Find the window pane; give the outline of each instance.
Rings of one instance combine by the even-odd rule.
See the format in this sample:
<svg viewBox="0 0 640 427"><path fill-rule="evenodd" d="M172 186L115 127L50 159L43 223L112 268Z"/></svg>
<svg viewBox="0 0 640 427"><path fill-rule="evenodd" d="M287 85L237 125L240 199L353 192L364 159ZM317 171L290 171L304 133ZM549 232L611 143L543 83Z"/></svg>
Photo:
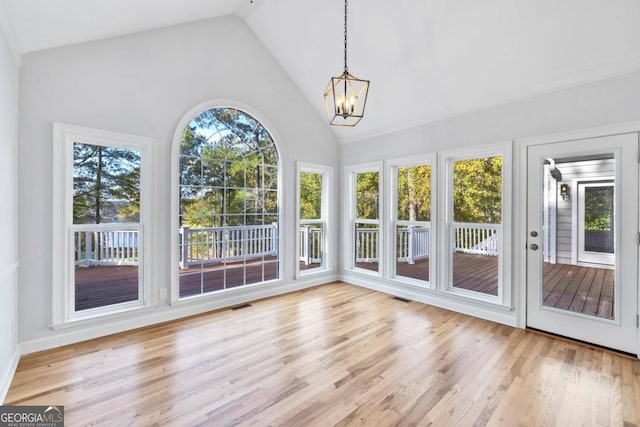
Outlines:
<svg viewBox="0 0 640 427"><path fill-rule="evenodd" d="M139 300L140 226L140 179L141 153L136 150L74 142L73 150L73 223L80 226L74 227L74 279L75 311L79 311ZM103 228L101 224L123 224L123 226Z"/></svg>
<svg viewBox="0 0 640 427"><path fill-rule="evenodd" d="M322 185L322 174L310 172L300 172L300 219L305 220L317 219L321 218Z"/></svg>
<svg viewBox="0 0 640 427"><path fill-rule="evenodd" d="M406 277L429 282L429 267L430 233L429 227L421 226L415 226L397 225L396 230L396 276Z"/></svg>
<svg viewBox="0 0 640 427"><path fill-rule="evenodd" d="M74 155L73 178L73 224L128 223L138 223L140 210L140 152L134 150L85 144L76 142L73 146Z"/></svg>
<svg viewBox="0 0 640 427"><path fill-rule="evenodd" d="M78 231L74 232L75 256L74 281L75 285L75 311L78 311L139 300L139 235L138 230L97 231Z"/></svg>
<svg viewBox="0 0 640 427"><path fill-rule="evenodd" d="M356 181L357 219L378 219L378 214L379 210L378 206L379 198L379 173L376 171L372 172L364 172L356 174Z"/></svg>
<svg viewBox="0 0 640 427"><path fill-rule="evenodd" d="M493 224L500 224L502 212L502 156L491 157L466 160L454 161L454 185L454 222Z"/></svg>
<svg viewBox="0 0 640 427"><path fill-rule="evenodd" d="M324 264L324 218L322 218L323 173L302 171L299 176L299 203L300 207L299 216L300 221L299 240L300 251L299 256L299 266L301 271L322 267Z"/></svg>
<svg viewBox="0 0 640 427"><path fill-rule="evenodd" d="M397 219L408 221L430 221L431 205L431 165L423 165L397 169Z"/></svg>
<svg viewBox="0 0 640 427"><path fill-rule="evenodd" d="M615 179L617 163L614 153L601 153L585 159L578 157L554 158L555 170L551 170L549 165L544 165L542 187L546 202L542 207L545 224L542 230L544 259L541 268L543 287L543 306L606 319L614 319L616 299L620 298L616 291L617 262L615 252Z"/></svg>
<svg viewBox="0 0 640 427"><path fill-rule="evenodd" d="M614 253L614 229L613 225L614 211L614 186L585 187L584 191L584 241L585 251L610 253Z"/></svg>
<svg viewBox="0 0 640 427"><path fill-rule="evenodd" d="M453 212L454 220L452 231L453 252L452 254L453 286L459 288L491 295L498 295L499 273L499 256L502 208L502 156L453 161Z"/></svg>
<svg viewBox="0 0 640 427"><path fill-rule="evenodd" d="M184 132L180 156L189 158L194 165L202 165L201 182L185 184L184 178L187 165L181 168L181 195L180 210L182 217L180 252L180 297L197 295L277 278L278 244L278 158L274 143L268 133L257 120L243 112L232 108L218 108L204 111L190 122ZM191 181L196 181L195 172L187 175Z"/></svg>
<svg viewBox="0 0 640 427"><path fill-rule="evenodd" d="M355 267L362 268L373 271L379 271L379 260L378 256L379 248L379 228L377 224L371 224L355 223Z"/></svg>

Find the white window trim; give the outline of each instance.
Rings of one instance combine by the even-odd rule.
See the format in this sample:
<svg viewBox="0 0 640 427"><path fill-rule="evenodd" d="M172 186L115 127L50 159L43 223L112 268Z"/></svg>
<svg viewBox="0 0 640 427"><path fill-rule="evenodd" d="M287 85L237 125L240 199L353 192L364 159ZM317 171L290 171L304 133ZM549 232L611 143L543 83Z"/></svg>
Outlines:
<svg viewBox="0 0 640 427"><path fill-rule="evenodd" d="M439 162L439 184L438 191L444 198L444 202L439 204L440 225L438 233L440 254L442 254L438 267L440 272L439 289L448 293L468 297L468 298L508 307L512 307L512 282L511 278L512 234L512 159L513 144L511 141L499 143L445 151L438 154ZM450 231L452 224L453 200L451 196L453 188L453 176L452 169L454 161L493 156L502 156L503 160L502 173L502 222L501 227L502 237L500 241L501 247L499 258L499 272L498 295L494 296L452 287L452 243L450 237Z"/></svg>
<svg viewBox="0 0 640 427"><path fill-rule="evenodd" d="M213 99L201 103L188 110L178 123L173 135L171 147L171 175L170 228L177 231L170 233L170 246L171 260L170 265L171 279L169 301L170 305L195 304L220 299L222 294L228 293L238 295L249 293L248 289L259 286L282 284L284 275L284 260L286 256L283 235L283 229L288 223L286 214L287 210L283 208L283 182L292 182L287 177L284 165L287 164L285 155L279 142L283 140L268 119L259 111L248 105L232 99ZM189 122L204 111L216 108L232 108L243 112L258 120L263 127L270 134L278 153L278 216L279 220L278 235L278 252L279 256L278 269L278 279L246 285L239 288L226 289L212 293L192 296L180 299L179 294L179 269L178 262L172 261L179 259L178 245L179 213L179 163L180 149L183 131Z"/></svg>
<svg viewBox="0 0 640 427"><path fill-rule="evenodd" d="M385 277L385 273L388 263L386 254L385 233L383 229L384 219L384 172L384 164L382 161L351 165L344 167L347 190L344 195L343 204L346 208L347 215L345 215L343 247L344 260L343 264L345 269L372 276ZM361 223L378 224L379 231L378 240L378 272L365 269L356 267L354 253L355 242L353 228L356 222ZM357 208L356 177L357 173L365 173L368 172L379 172L378 203L378 220L357 219Z"/></svg>
<svg viewBox="0 0 640 427"><path fill-rule="evenodd" d="M296 214L295 265L295 278L326 272L330 269L330 260L332 257L330 234L334 225L330 222L329 199L334 192L333 185L333 168L329 166L302 162L297 162L296 167L296 203L295 210ZM300 209L301 190L300 187L301 183L300 176L302 172L316 173L322 175L321 206L321 218L317 221L322 223L323 229L323 236L322 240L323 250L322 261L320 267L304 270L300 270L300 266L299 255L301 250L300 245L299 231L301 226Z"/></svg>
<svg viewBox="0 0 640 427"><path fill-rule="evenodd" d="M53 130L53 247L53 262L52 327L57 328L74 324L82 324L100 317L122 314L148 307L156 302L150 287L152 282L151 277L153 269L150 264L151 256L150 231L152 227L150 211L152 190L152 159L155 140L150 138L76 126L62 123L53 123ZM139 299L136 301L75 312L72 299L73 294L70 290L73 267L73 247L70 236L73 225L72 221L73 191L73 142L137 150L141 153L140 193L140 228L143 234L140 240L140 250L141 254L139 265L141 281Z"/></svg>
<svg viewBox="0 0 640 427"><path fill-rule="evenodd" d="M584 225L579 216L579 202L581 199L579 196L579 186L583 184L587 184L610 181L615 184L616 175L609 176L590 178L586 178L572 179L571 184L571 214L572 218L571 231L571 259L572 265L591 266L597 265L599 263L582 262L578 260L580 248L579 241L580 240L579 236L583 230ZM612 186L616 187L613 183Z"/></svg>
<svg viewBox="0 0 640 427"><path fill-rule="evenodd" d="M424 288L436 288L438 275L437 232L438 228L437 215L437 156L434 152L430 154L390 159L385 161L385 171L388 178L384 186L388 201L387 206L388 223L385 232L385 239L387 243L386 251L390 264L387 270L390 279L404 283L415 285ZM397 169L405 167L413 167L431 165L431 213L429 243L431 250L429 254L429 281L423 281L402 276L398 276L396 271L395 248L395 226L402 221L397 221Z"/></svg>

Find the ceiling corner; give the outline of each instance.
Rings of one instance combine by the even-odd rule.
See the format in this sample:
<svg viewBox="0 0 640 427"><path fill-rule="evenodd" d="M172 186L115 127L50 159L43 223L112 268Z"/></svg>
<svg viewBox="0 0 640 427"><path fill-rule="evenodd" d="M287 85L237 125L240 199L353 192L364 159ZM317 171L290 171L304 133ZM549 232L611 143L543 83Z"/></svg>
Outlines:
<svg viewBox="0 0 640 427"><path fill-rule="evenodd" d="M236 8L233 13L235 15L245 20L245 22L254 11L262 2L259 0L240 0Z"/></svg>
<svg viewBox="0 0 640 427"><path fill-rule="evenodd" d="M21 66L21 62L22 56L18 47L16 39L10 23L6 13L3 7L0 7L0 30L4 36L10 50L18 67Z"/></svg>

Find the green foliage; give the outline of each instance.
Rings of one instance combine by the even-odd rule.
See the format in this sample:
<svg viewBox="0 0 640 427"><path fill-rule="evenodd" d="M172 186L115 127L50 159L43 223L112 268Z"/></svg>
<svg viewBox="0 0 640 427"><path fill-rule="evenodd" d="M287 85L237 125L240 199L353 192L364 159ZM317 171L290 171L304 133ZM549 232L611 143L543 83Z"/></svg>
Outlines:
<svg viewBox="0 0 640 427"><path fill-rule="evenodd" d="M591 231L611 231L613 222L614 190L613 186L605 187L589 187L585 188L585 196L584 201L585 205L584 222L584 229Z"/></svg>
<svg viewBox="0 0 640 427"><path fill-rule="evenodd" d="M277 197L278 173L278 157L275 144L266 130L253 118L238 110L227 108L206 110L190 122L183 132L180 156L180 202L181 224L191 227L206 227L232 225L250 225L277 221L278 208Z"/></svg>
<svg viewBox="0 0 640 427"><path fill-rule="evenodd" d="M454 161L454 221L459 222L491 224L501 224L502 196L502 156Z"/></svg>
<svg viewBox="0 0 640 427"><path fill-rule="evenodd" d="M321 219L322 188L322 174L311 172L300 172L300 219Z"/></svg>
<svg viewBox="0 0 640 427"><path fill-rule="evenodd" d="M379 199L379 174L376 170L371 172L367 172L357 173L356 178L357 219L378 219L378 215L379 211L378 207Z"/></svg>
<svg viewBox="0 0 640 427"><path fill-rule="evenodd" d="M399 220L420 221L430 221L431 205L431 165L418 166L402 168L398 168L397 173L397 189L398 195L397 216Z"/></svg>
<svg viewBox="0 0 640 427"><path fill-rule="evenodd" d="M76 224L115 222L127 223L139 222L140 206L140 153L134 150L86 144L76 142L73 149L74 155L73 178L73 219Z"/></svg>

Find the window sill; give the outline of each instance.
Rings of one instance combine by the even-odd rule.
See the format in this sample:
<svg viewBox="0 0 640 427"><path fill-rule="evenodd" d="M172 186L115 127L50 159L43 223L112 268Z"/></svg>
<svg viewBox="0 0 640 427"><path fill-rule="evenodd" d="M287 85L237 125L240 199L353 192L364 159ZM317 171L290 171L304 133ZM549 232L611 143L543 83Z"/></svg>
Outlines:
<svg viewBox="0 0 640 427"><path fill-rule="evenodd" d="M117 311L113 310L95 312L84 315L76 315L67 320L62 323L54 323L49 327L54 330L62 330L67 329L100 323L105 323L105 321L117 321L129 318L131 318L133 314L144 314L153 310L156 306L149 305L135 304L127 307L118 309Z"/></svg>

